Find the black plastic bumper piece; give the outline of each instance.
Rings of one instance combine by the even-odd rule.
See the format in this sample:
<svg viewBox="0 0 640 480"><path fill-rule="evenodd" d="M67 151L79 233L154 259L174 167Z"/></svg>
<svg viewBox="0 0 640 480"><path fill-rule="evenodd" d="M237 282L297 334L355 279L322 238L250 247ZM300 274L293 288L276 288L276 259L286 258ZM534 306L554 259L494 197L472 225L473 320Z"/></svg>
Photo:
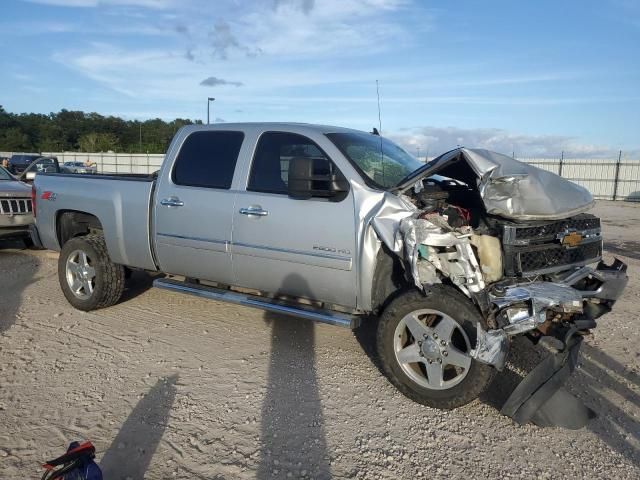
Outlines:
<svg viewBox="0 0 640 480"><path fill-rule="evenodd" d="M576 366L582 337L578 335L574 335L567 339L563 350L549 356L531 371L521 382L512 393L503 406L501 413L512 418L519 424L525 424L531 422L542 427L557 426L570 429L580 429L596 416L594 411L585 406L580 400L562 387Z"/></svg>
<svg viewBox="0 0 640 480"><path fill-rule="evenodd" d="M611 265L607 265L601 260L595 269L595 276L603 282L595 297L605 300L615 301L620 297L628 282L627 265L616 257Z"/></svg>

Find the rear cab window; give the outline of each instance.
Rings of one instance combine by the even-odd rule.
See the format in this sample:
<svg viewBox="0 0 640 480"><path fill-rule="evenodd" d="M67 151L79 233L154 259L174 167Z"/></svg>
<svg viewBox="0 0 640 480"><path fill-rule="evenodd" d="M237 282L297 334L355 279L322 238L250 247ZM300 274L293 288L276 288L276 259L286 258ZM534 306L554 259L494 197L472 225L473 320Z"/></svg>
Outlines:
<svg viewBox="0 0 640 480"><path fill-rule="evenodd" d="M244 138L244 133L237 131L210 131L197 131L188 135L181 147L174 164L171 178L174 184L185 186L222 189L230 189L238 157Z"/></svg>

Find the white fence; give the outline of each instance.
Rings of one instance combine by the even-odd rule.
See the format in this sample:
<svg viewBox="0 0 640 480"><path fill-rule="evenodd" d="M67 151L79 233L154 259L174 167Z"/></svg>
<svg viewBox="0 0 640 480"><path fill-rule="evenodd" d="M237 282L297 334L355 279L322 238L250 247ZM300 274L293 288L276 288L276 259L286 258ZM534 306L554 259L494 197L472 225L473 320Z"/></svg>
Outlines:
<svg viewBox="0 0 640 480"><path fill-rule="evenodd" d="M91 153L69 152L43 152L42 155L48 155L55 156L61 164L65 162L85 162L89 161L96 164L99 173L139 173L146 174L155 172L160 168L165 154L139 154L117 153ZM10 157L14 152L0 152L0 157Z"/></svg>
<svg viewBox="0 0 640 480"><path fill-rule="evenodd" d="M596 199L636 201L640 201L640 160L625 159L621 156L616 159L518 159L520 160L552 172L581 185L588 189Z"/></svg>
<svg viewBox="0 0 640 480"><path fill-rule="evenodd" d="M625 159L621 155L617 158L609 159L570 159L561 157L556 159L542 158L520 158L520 160L560 175L587 188L597 199L614 200L640 201L640 160ZM152 173L160 168L164 155L160 154L95 153L61 152L61 153L50 152L45 154L56 156L61 163L71 161L85 162L88 160L95 163L100 173ZM11 156L13 152L0 152L0 156Z"/></svg>

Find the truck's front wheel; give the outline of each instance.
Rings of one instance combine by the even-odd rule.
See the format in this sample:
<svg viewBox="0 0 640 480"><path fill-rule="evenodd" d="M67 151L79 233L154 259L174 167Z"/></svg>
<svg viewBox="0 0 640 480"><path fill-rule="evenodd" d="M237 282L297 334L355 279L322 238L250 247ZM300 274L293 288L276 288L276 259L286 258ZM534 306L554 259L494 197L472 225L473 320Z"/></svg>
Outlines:
<svg viewBox="0 0 640 480"><path fill-rule="evenodd" d="M87 311L107 307L116 303L120 298L124 289L125 281L125 270L123 266L113 263L109 257L103 235L91 234L86 236L71 238L62 248L58 262L58 273L60 286L65 296L71 305L80 310Z"/></svg>
<svg viewBox="0 0 640 480"><path fill-rule="evenodd" d="M471 359L469 353L476 343L477 323L483 324L482 317L468 299L451 287L442 285L428 286L425 292L411 291L399 296L389 304L380 319L377 337L377 347L385 373L389 379L404 395L417 402L434 408L451 409L467 404L479 396L488 385L494 374L494 368Z"/></svg>

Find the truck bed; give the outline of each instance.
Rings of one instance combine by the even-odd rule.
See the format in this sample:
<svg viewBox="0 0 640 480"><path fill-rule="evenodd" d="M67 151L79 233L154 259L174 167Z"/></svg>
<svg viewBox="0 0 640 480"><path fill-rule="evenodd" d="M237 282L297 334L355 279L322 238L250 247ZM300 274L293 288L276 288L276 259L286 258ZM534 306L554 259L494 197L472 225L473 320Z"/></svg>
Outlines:
<svg viewBox="0 0 640 480"><path fill-rule="evenodd" d="M43 173L36 176L34 183L37 192L36 205L36 221L43 245L49 249L60 250L61 246L57 237L56 221L63 212L78 211L93 215L101 222L110 256L114 262L129 266L152 270L156 268L151 249L150 234L151 215L150 207L155 185L156 174L85 174ZM44 192L51 192L53 196L48 196L48 200L41 197Z"/></svg>

